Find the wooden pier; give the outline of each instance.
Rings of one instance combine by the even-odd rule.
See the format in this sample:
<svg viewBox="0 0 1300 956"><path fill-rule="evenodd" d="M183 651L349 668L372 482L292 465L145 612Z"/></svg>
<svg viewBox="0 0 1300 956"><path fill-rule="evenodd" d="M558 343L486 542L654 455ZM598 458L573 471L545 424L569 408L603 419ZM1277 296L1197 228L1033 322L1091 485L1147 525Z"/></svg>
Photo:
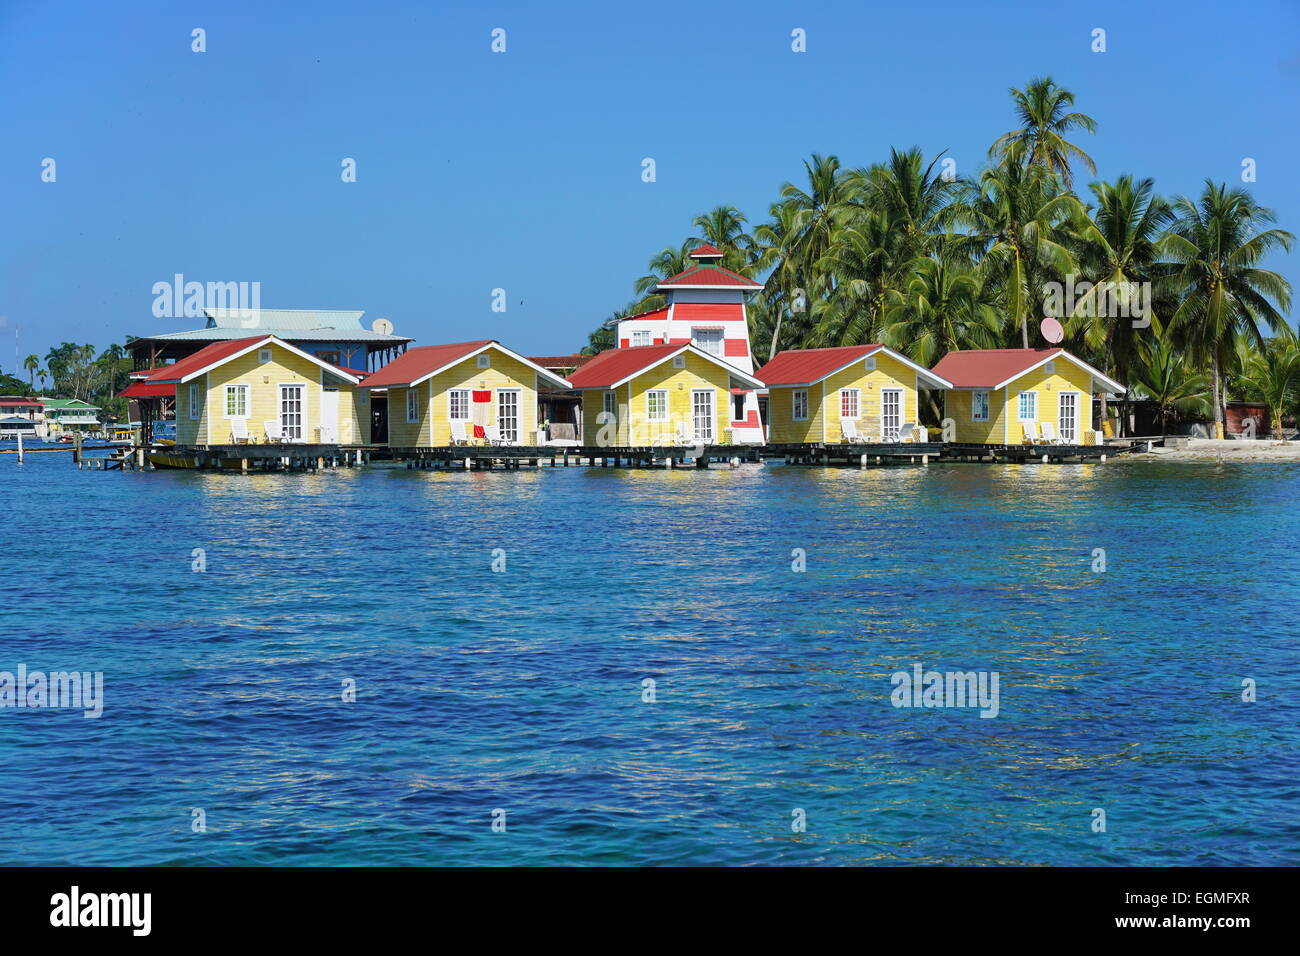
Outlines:
<svg viewBox="0 0 1300 956"><path fill-rule="evenodd" d="M929 442L925 443L809 443L757 445L652 446L531 446L473 445L394 447L375 445L303 444L232 444L143 448L118 446L27 450L33 452L71 451L77 468L102 471L162 468L248 472L325 470L342 467L361 467L373 461L389 462L420 470L479 470L560 467L706 468L716 462L732 467L778 459L787 465L826 466L929 465L936 462L1005 463L1063 463L1069 461L1100 461L1143 448L1150 443L1098 445L1033 444L1009 445ZM83 451L111 450L110 456L86 456Z"/></svg>

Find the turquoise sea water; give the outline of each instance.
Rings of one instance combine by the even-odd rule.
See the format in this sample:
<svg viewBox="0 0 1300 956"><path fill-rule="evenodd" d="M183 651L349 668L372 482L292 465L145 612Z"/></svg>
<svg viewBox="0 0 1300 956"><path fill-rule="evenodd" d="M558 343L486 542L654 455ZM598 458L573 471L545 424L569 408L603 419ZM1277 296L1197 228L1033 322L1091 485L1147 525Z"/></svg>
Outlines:
<svg viewBox="0 0 1300 956"><path fill-rule="evenodd" d="M373 469L290 475L77 472L66 455L0 456L0 669L103 671L104 716L64 710L0 709L0 864L1300 864L1300 710L1299 467L1267 464L939 465L861 470L759 466L670 471L594 469L453 473ZM890 674L918 663L927 669L999 672L1001 713L892 707ZM1258 702L1241 701L1242 679L1258 681ZM1106 549L1107 572L1091 571L1094 548ZM795 548L806 550L807 572L791 571ZM1106 810L1106 832L1092 832L1093 809ZM655 680L655 703L642 702L643 679ZM206 572L192 571L194 548L205 550ZM807 832L791 831L794 810L806 813ZM204 810L207 832L192 832L194 809ZM356 702L341 700L344 680L356 681ZM492 572L494 548L504 549L505 571ZM496 808L505 810L506 832L491 829Z"/></svg>

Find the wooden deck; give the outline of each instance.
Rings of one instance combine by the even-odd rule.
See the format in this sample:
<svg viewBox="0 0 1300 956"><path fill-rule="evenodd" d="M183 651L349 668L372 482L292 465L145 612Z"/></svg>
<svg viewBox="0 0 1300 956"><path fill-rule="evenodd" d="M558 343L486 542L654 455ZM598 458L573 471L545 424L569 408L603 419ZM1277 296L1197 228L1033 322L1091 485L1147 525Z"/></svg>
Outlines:
<svg viewBox="0 0 1300 956"><path fill-rule="evenodd" d="M1043 444L1007 445L929 442L925 443L801 443L765 445L645 446L534 446L474 445L392 447L376 445L304 444L227 444L157 447L145 450L146 467L248 471L313 470L360 466L381 461L404 465L409 469L516 469L522 467L684 467L706 468L714 462L732 466L778 459L789 465L843 465L863 467L878 465L929 465L936 462L1007 463L1098 461L1140 449L1141 445L1075 445ZM144 464L137 455L141 450L112 445L112 457L73 456L78 466L101 470L129 470Z"/></svg>

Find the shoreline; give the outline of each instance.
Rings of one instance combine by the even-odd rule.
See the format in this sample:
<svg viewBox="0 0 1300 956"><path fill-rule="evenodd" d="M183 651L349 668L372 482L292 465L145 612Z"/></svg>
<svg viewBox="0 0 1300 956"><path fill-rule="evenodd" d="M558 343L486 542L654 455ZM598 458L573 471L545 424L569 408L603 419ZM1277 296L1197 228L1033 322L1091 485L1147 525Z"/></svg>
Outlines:
<svg viewBox="0 0 1300 956"><path fill-rule="evenodd" d="M1300 462L1300 441L1295 441L1211 439L1190 438L1185 448L1153 447L1150 452L1132 453L1124 457L1140 460L1226 462Z"/></svg>

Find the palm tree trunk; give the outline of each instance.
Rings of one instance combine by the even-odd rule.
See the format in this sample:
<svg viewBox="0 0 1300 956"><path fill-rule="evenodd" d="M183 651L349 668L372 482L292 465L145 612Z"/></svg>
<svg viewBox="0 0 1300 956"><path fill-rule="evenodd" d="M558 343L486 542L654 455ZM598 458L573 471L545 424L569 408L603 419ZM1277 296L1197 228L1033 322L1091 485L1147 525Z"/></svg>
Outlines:
<svg viewBox="0 0 1300 956"><path fill-rule="evenodd" d="M1213 385L1214 419L1216 426L1214 438L1221 438L1226 437L1226 425L1224 413L1224 406L1221 400L1222 383L1221 378L1221 366L1217 350L1212 357Z"/></svg>
<svg viewBox="0 0 1300 956"><path fill-rule="evenodd" d="M776 321L773 330L769 351L768 362L773 360L777 351L778 340L782 321L783 309L778 307Z"/></svg>
<svg viewBox="0 0 1300 956"><path fill-rule="evenodd" d="M1029 344L1027 326L1027 317L1022 316L1021 320L1022 342L1022 346L1025 350L1029 348Z"/></svg>

